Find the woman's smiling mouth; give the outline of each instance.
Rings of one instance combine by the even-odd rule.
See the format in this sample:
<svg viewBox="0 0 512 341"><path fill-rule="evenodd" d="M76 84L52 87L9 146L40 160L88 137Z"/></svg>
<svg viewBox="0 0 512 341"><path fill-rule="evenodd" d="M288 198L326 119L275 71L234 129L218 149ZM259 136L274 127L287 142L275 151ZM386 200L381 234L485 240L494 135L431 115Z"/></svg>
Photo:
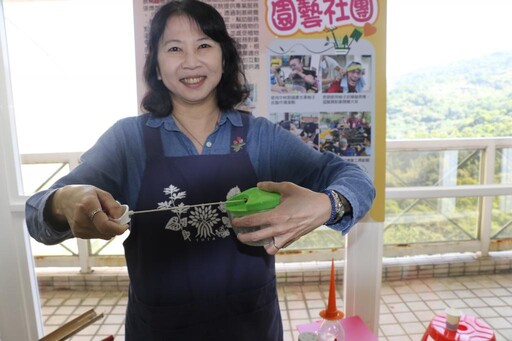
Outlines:
<svg viewBox="0 0 512 341"><path fill-rule="evenodd" d="M203 76L200 77L195 77L185 78L181 79L181 83L182 82L189 85L194 85L199 83L203 81L207 78Z"/></svg>

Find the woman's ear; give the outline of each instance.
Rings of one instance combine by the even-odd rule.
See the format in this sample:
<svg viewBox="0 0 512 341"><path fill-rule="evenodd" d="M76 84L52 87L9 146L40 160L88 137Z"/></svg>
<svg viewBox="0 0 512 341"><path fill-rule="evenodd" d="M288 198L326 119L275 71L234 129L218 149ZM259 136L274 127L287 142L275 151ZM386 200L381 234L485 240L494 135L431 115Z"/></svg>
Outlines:
<svg viewBox="0 0 512 341"><path fill-rule="evenodd" d="M157 77L158 80L162 80L162 79L159 67L157 65L156 69Z"/></svg>

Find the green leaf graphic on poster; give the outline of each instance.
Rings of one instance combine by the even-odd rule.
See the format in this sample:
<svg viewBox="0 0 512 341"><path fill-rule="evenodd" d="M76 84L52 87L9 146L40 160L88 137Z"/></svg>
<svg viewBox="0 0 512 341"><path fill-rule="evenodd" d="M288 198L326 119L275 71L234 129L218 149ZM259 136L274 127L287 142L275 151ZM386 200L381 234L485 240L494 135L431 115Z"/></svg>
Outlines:
<svg viewBox="0 0 512 341"><path fill-rule="evenodd" d="M343 48L348 48L349 46L349 38L346 34L343 38L341 46Z"/></svg>
<svg viewBox="0 0 512 341"><path fill-rule="evenodd" d="M352 33L350 37L351 38L357 42L363 35L363 33L359 28L355 28Z"/></svg>

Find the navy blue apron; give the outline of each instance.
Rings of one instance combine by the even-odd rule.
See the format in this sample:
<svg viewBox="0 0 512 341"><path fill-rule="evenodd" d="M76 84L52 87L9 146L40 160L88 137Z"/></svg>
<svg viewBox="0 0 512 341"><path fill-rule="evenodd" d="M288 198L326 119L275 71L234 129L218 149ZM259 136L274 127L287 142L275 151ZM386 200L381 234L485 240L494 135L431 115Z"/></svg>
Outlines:
<svg viewBox="0 0 512 341"><path fill-rule="evenodd" d="M146 126L147 116L142 121L147 160L136 210L175 207L175 211L165 211L132 216L130 235L124 243L126 260L130 279L129 297L126 319L126 340L270 340L282 340L283 333L276 288L274 257L267 254L263 247L253 247L240 243L232 230L228 229L229 221L223 205L213 205L179 208L183 206L224 201L232 195L256 185L257 178L245 148L231 148L231 154L175 157L165 157L160 136L160 129ZM249 118L242 114L243 127L232 127L231 141L246 140L249 123Z"/></svg>

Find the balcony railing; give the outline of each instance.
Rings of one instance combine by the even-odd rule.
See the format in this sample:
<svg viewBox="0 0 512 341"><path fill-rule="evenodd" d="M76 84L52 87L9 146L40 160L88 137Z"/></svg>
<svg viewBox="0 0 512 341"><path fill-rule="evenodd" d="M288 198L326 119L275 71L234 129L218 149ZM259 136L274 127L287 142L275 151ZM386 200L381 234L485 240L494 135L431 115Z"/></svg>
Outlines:
<svg viewBox="0 0 512 341"><path fill-rule="evenodd" d="M512 247L512 138L452 139L387 141L387 169L385 243L385 255L393 256L455 252L472 252L479 251L486 255L489 251L510 250ZM405 225L418 227L435 225L434 229L450 230L452 238L444 239L422 239L411 242L395 241L389 244L389 231L401 218ZM416 178L409 180L392 181L396 159L418 161L425 169L411 169L410 173L417 174ZM389 207L398 202L405 202L403 210L397 211ZM421 206L414 215L406 214ZM402 174L407 172L408 167L401 168ZM424 173L438 174L430 177ZM428 160L437 162L424 162Z"/></svg>
<svg viewBox="0 0 512 341"><path fill-rule="evenodd" d="M486 255L489 251L512 250L512 138L480 138L476 139L401 140L387 141L387 154L386 217L384 225L384 257L426 254L438 254L456 252L480 252ZM80 266L84 273L94 266L125 266L122 245L125 236L119 236L110 241L96 240L69 240L56 246L43 246L34 241L32 247L37 266ZM80 153L59 153L22 155L22 172L27 195L46 187L78 164ZM344 240L339 233L323 226L290 247L279 256L278 261L307 260L329 260L333 253L344 247Z"/></svg>

